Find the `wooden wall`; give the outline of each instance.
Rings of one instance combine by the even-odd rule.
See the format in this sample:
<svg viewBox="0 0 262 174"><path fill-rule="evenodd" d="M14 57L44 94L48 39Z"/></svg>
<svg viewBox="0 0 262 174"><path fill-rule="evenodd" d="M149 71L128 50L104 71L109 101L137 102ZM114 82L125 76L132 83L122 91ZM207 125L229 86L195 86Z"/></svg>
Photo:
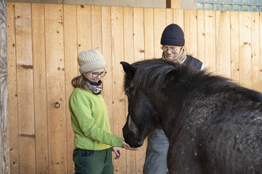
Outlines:
<svg viewBox="0 0 262 174"><path fill-rule="evenodd" d="M106 61L108 74L103 80L104 86L103 94L108 106L112 133L122 137L122 128L125 122L127 113L127 101L122 91L123 71L119 61L132 62L161 56L160 41L161 34L165 26L173 22L179 24L185 32L186 46L188 53L199 59L214 73L226 76L247 87L262 91L262 35L262 13L219 11L141 8L96 6L14 3L8 2L7 7L7 38L8 72L9 109L10 151L11 174L47 174L70 174L74 172L74 167L72 159L73 143L73 136L68 108L68 99L73 88L70 83L72 78L78 75L78 67L76 59L78 53L87 49L96 49L102 52ZM123 150L123 155L120 160L114 162L115 174L141 174L145 156L146 144L137 152ZM54 107L56 102L60 104L59 108Z"/></svg>

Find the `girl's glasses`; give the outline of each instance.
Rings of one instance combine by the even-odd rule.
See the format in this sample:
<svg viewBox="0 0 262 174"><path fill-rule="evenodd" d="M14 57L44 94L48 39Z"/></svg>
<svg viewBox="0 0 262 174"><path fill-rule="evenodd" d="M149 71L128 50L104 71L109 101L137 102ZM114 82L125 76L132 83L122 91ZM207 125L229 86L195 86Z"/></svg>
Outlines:
<svg viewBox="0 0 262 174"><path fill-rule="evenodd" d="M94 78L98 78L100 75L101 78L105 76L107 73L107 71L103 70L105 71L99 72L92 72L92 77Z"/></svg>

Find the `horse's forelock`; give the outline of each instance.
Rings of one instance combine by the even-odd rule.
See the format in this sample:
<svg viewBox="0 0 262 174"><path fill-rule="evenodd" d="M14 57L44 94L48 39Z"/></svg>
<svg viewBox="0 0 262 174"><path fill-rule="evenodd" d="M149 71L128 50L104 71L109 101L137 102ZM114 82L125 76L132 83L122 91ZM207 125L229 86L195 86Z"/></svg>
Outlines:
<svg viewBox="0 0 262 174"><path fill-rule="evenodd" d="M180 65L175 64L172 62L165 61L161 60L157 60L153 61L150 61L146 63L142 64L137 69L135 77L133 81L133 85L136 87L143 87L143 88L149 85L155 89L156 90L158 89L167 77L170 72L179 70L180 66Z"/></svg>

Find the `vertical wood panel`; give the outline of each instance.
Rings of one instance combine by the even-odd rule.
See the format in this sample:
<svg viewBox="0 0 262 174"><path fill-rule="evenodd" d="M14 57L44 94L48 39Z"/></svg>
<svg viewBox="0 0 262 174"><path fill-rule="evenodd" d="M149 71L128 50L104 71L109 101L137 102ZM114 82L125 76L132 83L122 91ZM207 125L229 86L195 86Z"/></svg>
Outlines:
<svg viewBox="0 0 262 174"><path fill-rule="evenodd" d="M230 78L231 74L230 73L230 61L231 63L230 56L230 19L230 12L228 11L216 11L216 44L215 42L216 48L216 63L217 73L218 75L222 75L226 77Z"/></svg>
<svg viewBox="0 0 262 174"><path fill-rule="evenodd" d="M170 8L179 8L177 9L181 8L181 0L167 0L167 2L170 6Z"/></svg>
<svg viewBox="0 0 262 174"><path fill-rule="evenodd" d="M91 6L91 13L92 33L91 37L92 41L91 40L92 45L92 49L95 49L99 51L100 52L102 52L102 19L102 7L100 6Z"/></svg>
<svg viewBox="0 0 262 174"><path fill-rule="evenodd" d="M129 63L133 63L134 61L134 15L133 8L129 7L126 7L122 10L124 10L124 17L123 21L124 33L123 37L124 41L124 60ZM136 152L128 151L127 151L123 149L123 156L121 161L124 161L126 166L126 172L127 174L131 174L136 173ZM127 97L125 96L125 120L128 113L128 108ZM124 74L123 68L119 73Z"/></svg>
<svg viewBox="0 0 262 174"><path fill-rule="evenodd" d="M206 35L205 39L205 59L206 67L212 72L216 72L216 59L215 42L215 11L205 11L205 31Z"/></svg>
<svg viewBox="0 0 262 174"><path fill-rule="evenodd" d="M173 9L173 16L174 14L173 20L174 22L172 23L178 24L182 29L184 32L184 10L180 9Z"/></svg>
<svg viewBox="0 0 262 174"><path fill-rule="evenodd" d="M162 56L162 51L160 42L161 40L162 33L166 26L166 13L164 9L154 9L154 43L155 57L157 58L161 58Z"/></svg>
<svg viewBox="0 0 262 174"><path fill-rule="evenodd" d="M7 15L7 47L8 75L8 83L9 113L9 137L10 159L10 173L13 174L18 174L19 172L19 163L20 165L19 156L19 145L18 136L19 132L18 127L19 127L18 122L18 114L17 107L18 103L17 98L17 71L16 67L17 63L16 54L16 38L15 29L16 31L15 22L15 3L7 3L6 11Z"/></svg>
<svg viewBox="0 0 262 174"><path fill-rule="evenodd" d="M134 61L144 60L144 23L143 19L144 15L143 12L143 8L134 8Z"/></svg>
<svg viewBox="0 0 262 174"><path fill-rule="evenodd" d="M27 173L35 173L35 147L34 112L33 75L32 42L31 16L31 4L27 3L17 3L15 6L16 30L16 42L17 50L16 48L17 62L17 80L18 100L18 114L19 132L19 136L20 170L20 174Z"/></svg>
<svg viewBox="0 0 262 174"><path fill-rule="evenodd" d="M231 49L230 53L231 61L231 77L235 82L239 83L239 72L240 68L239 63L239 12L231 12L230 23L230 29L231 27L230 34L230 45Z"/></svg>
<svg viewBox="0 0 262 174"><path fill-rule="evenodd" d="M102 94L108 108L108 113L111 130L112 133L114 133L114 118L112 105L113 97L113 90L112 92L113 86L113 79L112 60L112 50L111 45L112 41L111 34L112 33L111 26L111 7L102 7L102 20L101 18L102 24L102 40L101 45L102 43L102 53L104 57L106 64L107 75L103 78L103 92ZM115 170L117 170L119 164L114 162L119 162L114 160L113 159L113 163ZM120 166L121 164L122 163L126 163L125 159L126 158L122 156L120 160ZM115 155L114 152L113 155Z"/></svg>
<svg viewBox="0 0 262 174"><path fill-rule="evenodd" d="M112 7L111 11L112 31L112 63L113 69L112 67L113 73L113 104L112 106L114 119L114 123L118 123L113 126L114 134L120 137L122 137L122 128L126 120L125 119L125 109L124 94L122 89L123 83L123 78L122 67L119 63L124 60L123 45L123 12L123 8L119 7ZM121 163L117 161L115 162L119 165L117 165L117 169L115 166L114 173L118 174L126 173L126 168L125 163Z"/></svg>
<svg viewBox="0 0 262 174"><path fill-rule="evenodd" d="M33 35L32 33L33 45L33 51L34 83L34 87L35 119L35 125L36 129L35 133L36 141L36 173L43 174L48 173L48 136L47 125L48 127L47 118L47 112L46 85L46 81L45 50L45 38L44 31L45 33L44 26L44 4L32 4L32 29Z"/></svg>
<svg viewBox="0 0 262 174"><path fill-rule="evenodd" d="M249 12L242 12L244 13L240 13L240 19L239 28L240 36L239 34L240 42L240 84L246 87L251 88L251 45L251 13Z"/></svg>
<svg viewBox="0 0 262 174"><path fill-rule="evenodd" d="M10 168L9 147L9 129L8 100L8 77L7 50L7 23L6 0L1 0L0 3L0 54L0 68L1 66L0 73L0 121L1 119L0 126L1 124L0 131L0 170L2 174L10 174Z"/></svg>
<svg viewBox="0 0 262 174"><path fill-rule="evenodd" d="M173 23L173 17L174 17L173 13L173 9L168 9L167 7L166 12L166 25L170 25L169 24Z"/></svg>
<svg viewBox="0 0 262 174"><path fill-rule="evenodd" d="M259 35L260 40L259 49L260 47L259 51L260 49L259 53L259 57L262 57L262 30L261 32L262 28L262 14L260 11L259 16L259 28L260 28L259 32L260 30ZM261 58L259 64L260 68L259 66L260 78L258 80L260 83L260 92L262 92L262 62Z"/></svg>
<svg viewBox="0 0 262 174"><path fill-rule="evenodd" d="M144 13L143 8L134 8L134 61L137 61L144 60L144 31L143 26L144 28L144 23L143 19L144 17ZM142 147L140 147L141 152L136 152L136 173L138 174L142 174L143 172L143 166L145 159L145 149L146 147L144 143Z"/></svg>
<svg viewBox="0 0 262 174"><path fill-rule="evenodd" d="M47 83L47 100L48 108L47 106L48 118L48 125L49 147L49 174L62 174L67 172L67 166L66 135L65 96L65 87L64 58L63 27L64 18L63 13L63 5L45 5L45 15L46 23L45 21L46 41L46 61ZM54 107L56 102L60 104L59 108Z"/></svg>
<svg viewBox="0 0 262 174"><path fill-rule="evenodd" d="M91 7L89 6L88 6L81 5L77 6L77 25L78 33L77 31L78 39L78 53L85 50L91 49L92 34L91 27L91 22L92 24L91 17Z"/></svg>
<svg viewBox="0 0 262 174"><path fill-rule="evenodd" d="M68 101L71 94L74 88L71 84L71 80L78 75L77 52L77 25L76 10L76 6L74 5L64 5L64 44L65 50L64 54L65 58L65 98L66 120L66 134L67 140L66 138L67 146L67 174L74 173L74 163L72 158L73 154L74 146L73 142L74 140L74 133L72 129L71 122L71 117L68 106Z"/></svg>
<svg viewBox="0 0 262 174"><path fill-rule="evenodd" d="M106 64L107 75L103 78L103 96L108 108L109 119L111 130L113 133L114 122L114 118L112 112L112 88L113 84L112 76L113 78L112 65L112 60L111 53L112 55L111 46L112 41L111 34L111 8L109 7L102 7L102 32L102 53L104 57Z"/></svg>
<svg viewBox="0 0 262 174"><path fill-rule="evenodd" d="M145 8L144 11L144 29L145 33L144 31L145 51L145 59L159 58L161 57L155 57L154 54L154 34L153 36L154 31L154 27L153 16L154 18L153 12L154 12L152 8ZM143 147L144 148L139 151L143 150L143 152L144 158L141 165L141 170L143 170L143 166L145 161L146 154L146 150L148 142L148 141L147 137L144 141ZM135 153L139 153L141 152L137 152Z"/></svg>
<svg viewBox="0 0 262 174"><path fill-rule="evenodd" d="M260 62L259 46L260 41L258 36L259 36L260 29L259 24L259 13L252 13L251 16L252 21L251 32L252 32L251 39L251 75L252 79L251 83L252 85L252 89L259 90L260 90L260 86L261 84L259 78L260 80L260 70L259 72L260 66L259 68Z"/></svg>
<svg viewBox="0 0 262 174"><path fill-rule="evenodd" d="M193 56L193 57L197 57L197 11L195 10L184 10L185 14L184 21L184 26L185 44L185 49L187 50L187 54Z"/></svg>
<svg viewBox="0 0 262 174"><path fill-rule="evenodd" d="M154 32L153 11L154 11L153 8L145 8L144 11L144 28L145 40L144 38L145 44L145 59L148 59L155 58L154 51ZM159 57L158 55L157 59Z"/></svg>
<svg viewBox="0 0 262 174"><path fill-rule="evenodd" d="M206 38L205 29L205 11L201 10L198 10L197 13L197 57L195 57L203 62L203 66L206 67L205 52L205 36Z"/></svg>

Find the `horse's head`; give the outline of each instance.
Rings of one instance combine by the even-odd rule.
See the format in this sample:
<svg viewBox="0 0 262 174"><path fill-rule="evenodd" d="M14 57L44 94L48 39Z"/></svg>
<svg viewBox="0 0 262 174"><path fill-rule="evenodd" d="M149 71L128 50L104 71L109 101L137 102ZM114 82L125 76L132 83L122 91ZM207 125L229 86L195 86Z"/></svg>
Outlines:
<svg viewBox="0 0 262 174"><path fill-rule="evenodd" d="M141 62L137 63L131 65L125 62L121 62L122 65L125 72L124 86L125 92L128 98L128 114L126 123L123 129L123 135L127 143L132 147L138 147L142 145L144 140L149 134L151 132L157 127L159 127L159 115L155 108L151 97L147 90L140 86L136 80L135 86L134 83L136 76L140 76L136 72L140 66Z"/></svg>

